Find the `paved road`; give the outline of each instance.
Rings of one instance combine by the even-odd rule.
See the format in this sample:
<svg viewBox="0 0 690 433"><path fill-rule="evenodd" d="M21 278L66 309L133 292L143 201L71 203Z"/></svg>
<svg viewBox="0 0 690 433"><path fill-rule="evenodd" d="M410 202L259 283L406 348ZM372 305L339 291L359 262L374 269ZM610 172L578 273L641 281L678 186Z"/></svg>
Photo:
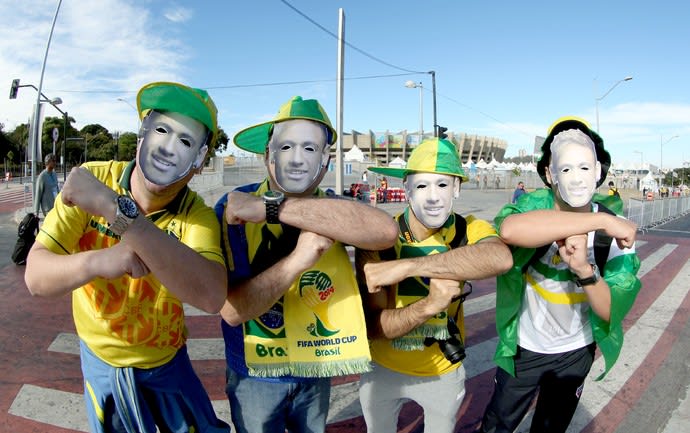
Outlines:
<svg viewBox="0 0 690 433"><path fill-rule="evenodd" d="M587 382L581 404L569 432L649 433L653 432L676 433L690 432L690 417L686 395L690 379L690 314L690 216L657 228L639 236L638 249L642 264L640 273L643 289L632 311L625 321L626 343L617 365L603 382ZM68 297L53 299L31 299L23 281L24 268L13 265L8 259L16 236L16 214L0 206L0 291L3 301L0 305L0 372L0 431L56 433L87 431L81 393L82 385L77 343ZM476 426L489 397L494 368L491 359L496 341L494 322L494 280L475 281L474 293L467 303L467 395L458 415L457 433L471 432ZM224 361L217 316L209 316L189 307L187 311L190 334L189 349L194 366L211 396L220 418L229 419L229 409L223 393ZM335 378L328 432L347 433L365 431L357 396L357 376ZM490 219L511 193L507 190L483 192L469 190L463 192L455 210ZM410 402L402 409L399 432L423 432L421 409ZM400 209L403 204L389 203L382 207L392 213ZM595 363L592 376L602 369L600 357ZM209 201L215 200L222 192L208 193ZM13 209L22 209L22 203L15 203Z"/></svg>

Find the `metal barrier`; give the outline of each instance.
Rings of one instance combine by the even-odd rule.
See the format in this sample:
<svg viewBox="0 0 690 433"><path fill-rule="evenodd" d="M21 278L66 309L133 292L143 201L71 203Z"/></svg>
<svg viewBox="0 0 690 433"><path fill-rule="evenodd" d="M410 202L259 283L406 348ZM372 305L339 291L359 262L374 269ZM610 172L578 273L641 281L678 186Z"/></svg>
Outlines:
<svg viewBox="0 0 690 433"><path fill-rule="evenodd" d="M687 214L690 210L690 196L685 196L681 197L669 197L652 200L629 199L627 209L627 218L636 224L640 230L647 230L657 225L662 224Z"/></svg>

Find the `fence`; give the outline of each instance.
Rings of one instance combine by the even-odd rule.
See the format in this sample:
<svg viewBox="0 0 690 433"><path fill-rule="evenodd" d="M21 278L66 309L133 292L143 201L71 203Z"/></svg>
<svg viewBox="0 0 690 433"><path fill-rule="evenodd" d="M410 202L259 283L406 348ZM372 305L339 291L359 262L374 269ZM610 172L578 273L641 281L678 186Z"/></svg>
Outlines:
<svg viewBox="0 0 690 433"><path fill-rule="evenodd" d="M669 221L687 214L690 210L690 196L684 196L680 197L669 197L653 200L629 199L627 209L627 218L631 221L637 224L640 230L647 230L657 225L665 223Z"/></svg>

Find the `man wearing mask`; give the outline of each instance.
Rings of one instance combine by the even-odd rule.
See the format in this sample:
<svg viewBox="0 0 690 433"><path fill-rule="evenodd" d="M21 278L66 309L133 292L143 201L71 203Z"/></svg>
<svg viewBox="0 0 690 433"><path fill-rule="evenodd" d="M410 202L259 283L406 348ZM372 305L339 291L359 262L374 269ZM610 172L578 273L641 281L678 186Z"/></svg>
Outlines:
<svg viewBox="0 0 690 433"><path fill-rule="evenodd" d="M328 168L330 146L336 141L336 133L319 102L297 96L281 106L275 119L242 130L234 138L234 143L243 150L263 155L268 174L263 182L243 186L221 198L214 209L224 229L222 241L228 264L229 287L226 302L221 312L227 364L227 393L234 425L239 433L254 432L275 433L287 430L292 433L324 432L328 412L331 377L369 371L370 357L361 300L345 244L375 250L391 247L395 241L397 229L389 215L370 206L349 200L330 198L318 187Z"/></svg>
<svg viewBox="0 0 690 433"><path fill-rule="evenodd" d="M227 289L225 264L219 244L219 226L213 212L187 184L202 165L209 147L213 145L217 132L217 108L206 91L176 83L156 82L144 86L138 93L137 104L142 122L135 161L90 162L72 170L52 211L48 214L28 258L25 279L31 294L39 296L57 296L71 293L75 324L80 340L80 352L89 425L92 432L146 432L163 431L230 432L229 426L216 418L211 402L193 368L187 351L183 301L209 313L217 313L222 307Z"/></svg>
<svg viewBox="0 0 690 433"><path fill-rule="evenodd" d="M467 180L454 144L447 140L435 138L424 142L414 149L405 168L374 167L369 170L392 177L402 178L409 206L395 218L399 228L398 240L394 248L377 252L356 250L357 277L365 299L374 371L361 375L360 400L369 432L397 432L398 416L404 402L411 399L421 405L424 411L424 430L429 433L450 433L454 431L457 412L464 398L465 368L461 362L464 357L464 319L462 309L462 288L466 280L487 278L508 270L511 264L510 251L500 240L491 224L470 215L465 217L453 212L453 201L459 196L461 183Z"/></svg>
<svg viewBox="0 0 690 433"><path fill-rule="evenodd" d="M601 379L615 363L623 343L622 321L632 306L640 287L640 282L636 275L640 265L635 249L636 225L617 215L601 203L608 198L594 193L606 177L611 159L600 136L582 119L567 117L555 122L542 146L542 156L537 165L537 171L547 187L522 196L518 203L506 205L494 219L500 236L512 248L513 268L497 278L496 320L499 339L494 359L498 365L493 396L484 414L480 432L512 433L527 412L538 391L531 431L557 433L566 431L578 404L597 347L602 351L606 369L596 379Z"/></svg>

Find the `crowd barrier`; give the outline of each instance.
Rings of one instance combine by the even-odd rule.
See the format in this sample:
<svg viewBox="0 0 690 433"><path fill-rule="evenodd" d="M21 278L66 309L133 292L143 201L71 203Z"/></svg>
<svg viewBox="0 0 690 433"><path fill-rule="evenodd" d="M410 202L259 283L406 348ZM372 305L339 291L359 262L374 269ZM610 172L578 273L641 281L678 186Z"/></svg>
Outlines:
<svg viewBox="0 0 690 433"><path fill-rule="evenodd" d="M389 188L385 190L378 188L377 191L377 202L401 202L406 201L406 197L405 192L403 188ZM385 201L384 198L384 193L385 195Z"/></svg>
<svg viewBox="0 0 690 433"><path fill-rule="evenodd" d="M633 199L629 199L627 209L627 218L631 221L637 224L640 230L645 230L687 214L690 210L690 196L684 196L680 197L669 197L650 200Z"/></svg>

